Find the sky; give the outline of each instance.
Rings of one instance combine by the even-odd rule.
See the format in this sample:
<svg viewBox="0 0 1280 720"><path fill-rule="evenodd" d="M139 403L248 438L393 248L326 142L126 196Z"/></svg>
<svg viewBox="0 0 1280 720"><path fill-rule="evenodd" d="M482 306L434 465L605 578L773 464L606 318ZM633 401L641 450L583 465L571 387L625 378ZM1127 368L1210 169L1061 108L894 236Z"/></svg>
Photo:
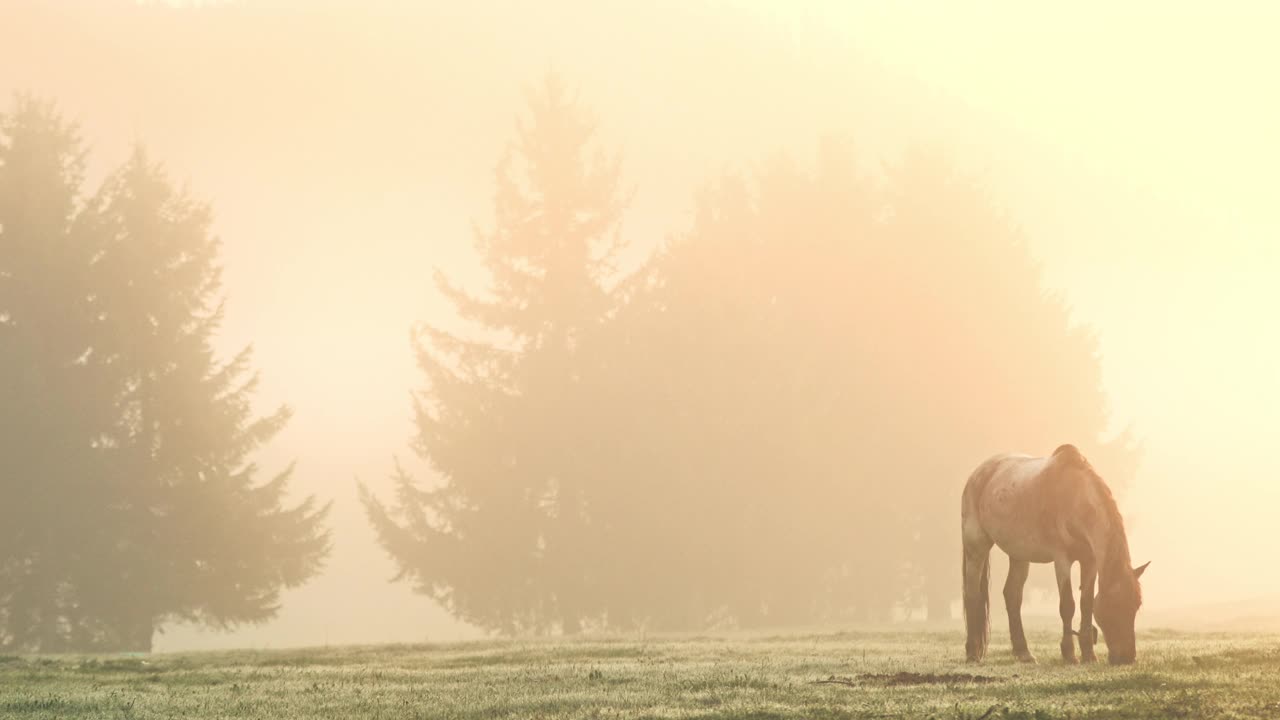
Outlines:
<svg viewBox="0 0 1280 720"><path fill-rule="evenodd" d="M514 130L524 87L553 67L567 77L599 116L601 137L623 151L625 179L638 190L624 229L638 256L689 223L696 188L726 169L748 167L776 148L807 156L822 133L847 133L867 168L891 160L910 143L939 143L1022 224L1050 288L1065 295L1079 321L1095 328L1115 429L1131 426L1146 448L1137 483L1121 495L1136 561L1154 561L1144 579L1148 611L1168 613L1202 603L1266 599L1280 613L1280 574L1253 567L1270 546L1280 489L1271 457L1280 423L1280 182L1280 94L1275 92L1280 8L1271 3L1123 4L776 2L757 0L357 3L243 2L228 9L126 13L84 0L43 5L0 0L0 92L31 89L54 98L81 123L98 173L123 159L131 142L142 141L216 211L229 298L225 350L253 342L262 376L261 407L287 401L297 414L263 462L300 460L296 490L334 499L335 551L325 575L286 596L278 619L225 634L175 627L157 639L157 650L461 639L476 635L390 579L395 570L377 548L356 500L357 480L385 491L395 455L421 471L409 452L410 390L419 386L408 339L414 321L447 319L448 308L430 285L435 267L468 281L478 279L470 227L489 220L493 165Z"/></svg>

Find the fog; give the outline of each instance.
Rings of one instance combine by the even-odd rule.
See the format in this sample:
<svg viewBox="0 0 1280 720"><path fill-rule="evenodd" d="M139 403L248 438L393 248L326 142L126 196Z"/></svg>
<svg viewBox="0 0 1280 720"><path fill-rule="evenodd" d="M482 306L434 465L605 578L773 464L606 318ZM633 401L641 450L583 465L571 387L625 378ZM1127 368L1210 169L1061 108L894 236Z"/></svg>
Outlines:
<svg viewBox="0 0 1280 720"><path fill-rule="evenodd" d="M471 225L491 223L495 165L523 107L525 89L550 69L560 72L599 119L602 138L621 150L623 183L637 190L623 224L630 263L692 223L697 190L726 169L756 167L776 149L807 157L824 133L847 134L860 163L873 170L916 143L933 143L986 183L992 197L1024 230L1049 286L1067 300L1076 320L1095 328L1113 430L1131 427L1144 446L1137 478L1119 493L1136 561L1149 560L1142 624L1208 625L1251 617L1280 618L1280 574L1257 562L1271 550L1280 489L1272 456L1280 423L1280 182L1280 98L1274 91L1280 10L1268 3L1080 5L1058 11L1012 2L987 3L980 10L949 3L711 1L627 3L562 0L545 3L248 2L174 8L105 2L7 3L0 7L0 91L30 90L57 101L92 146L90 176L99 177L140 141L214 210L228 301L221 343L227 355L252 342L263 409L287 401L296 417L263 455L264 467L299 460L291 491L332 500L333 552L321 576L284 595L278 618L227 633L175 625L156 638L157 650L457 640L481 634L399 583L358 502L357 482L388 495L396 456L422 477L430 473L407 448L414 428L410 392L420 386L409 330L419 320L449 325L453 313L430 281L436 267L462 282L481 282ZM990 448L1042 454L1047 448Z"/></svg>

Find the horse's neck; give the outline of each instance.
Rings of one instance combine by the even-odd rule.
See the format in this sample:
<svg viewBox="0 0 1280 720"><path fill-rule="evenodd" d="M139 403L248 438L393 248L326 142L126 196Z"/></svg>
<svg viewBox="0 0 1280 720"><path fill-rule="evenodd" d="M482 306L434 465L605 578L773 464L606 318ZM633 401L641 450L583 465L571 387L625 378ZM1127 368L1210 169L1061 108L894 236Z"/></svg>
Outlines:
<svg viewBox="0 0 1280 720"><path fill-rule="evenodd" d="M1117 520L1106 513L1101 513L1103 520L1097 524L1092 533L1091 540L1101 583L1107 584L1113 580L1113 575L1131 571L1131 561L1127 538L1124 528Z"/></svg>

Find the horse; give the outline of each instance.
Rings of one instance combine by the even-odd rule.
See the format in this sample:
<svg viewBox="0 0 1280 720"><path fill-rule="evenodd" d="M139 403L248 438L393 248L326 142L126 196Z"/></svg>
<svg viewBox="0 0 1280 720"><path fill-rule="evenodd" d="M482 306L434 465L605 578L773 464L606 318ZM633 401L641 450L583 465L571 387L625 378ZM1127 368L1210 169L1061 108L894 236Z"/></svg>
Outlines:
<svg viewBox="0 0 1280 720"><path fill-rule="evenodd" d="M1060 647L1064 662L1076 663L1074 637L1078 637L1082 662L1096 662L1094 647L1099 636L1092 622L1096 616L1112 664L1130 664L1136 660L1135 618L1143 599L1139 580L1150 563L1134 568L1130 567L1130 552L1121 514L1108 486L1074 445L1064 444L1046 458L1007 453L992 456L977 467L965 483L961 503L963 603L967 633L966 650L968 662L981 662L987 653L990 621L990 550L995 544L1009 556L1009 573L1003 589L1014 656L1021 662L1036 662L1027 644L1021 617L1022 594L1031 563L1054 563L1063 633ZM1072 564L1080 562L1080 590L1081 632L1071 630L1075 606L1070 580Z"/></svg>

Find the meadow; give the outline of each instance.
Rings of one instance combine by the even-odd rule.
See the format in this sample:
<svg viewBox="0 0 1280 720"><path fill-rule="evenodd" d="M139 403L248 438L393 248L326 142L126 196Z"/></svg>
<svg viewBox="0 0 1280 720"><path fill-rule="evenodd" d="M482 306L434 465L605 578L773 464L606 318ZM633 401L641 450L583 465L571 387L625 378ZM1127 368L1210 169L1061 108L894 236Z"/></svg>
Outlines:
<svg viewBox="0 0 1280 720"><path fill-rule="evenodd" d="M891 631L826 632L747 636L514 640L432 645L370 646L129 656L0 656L0 718L255 718L265 720L304 718L743 718L941 718L963 720L1006 718L1280 718L1280 635L1211 634L1153 630L1139 634L1139 663L1128 667L1063 665L1057 658L1057 637L1048 631L1032 632L1031 640L1039 665L1014 664L1002 633L994 634L990 659L977 667L963 663L963 638L958 631Z"/></svg>

